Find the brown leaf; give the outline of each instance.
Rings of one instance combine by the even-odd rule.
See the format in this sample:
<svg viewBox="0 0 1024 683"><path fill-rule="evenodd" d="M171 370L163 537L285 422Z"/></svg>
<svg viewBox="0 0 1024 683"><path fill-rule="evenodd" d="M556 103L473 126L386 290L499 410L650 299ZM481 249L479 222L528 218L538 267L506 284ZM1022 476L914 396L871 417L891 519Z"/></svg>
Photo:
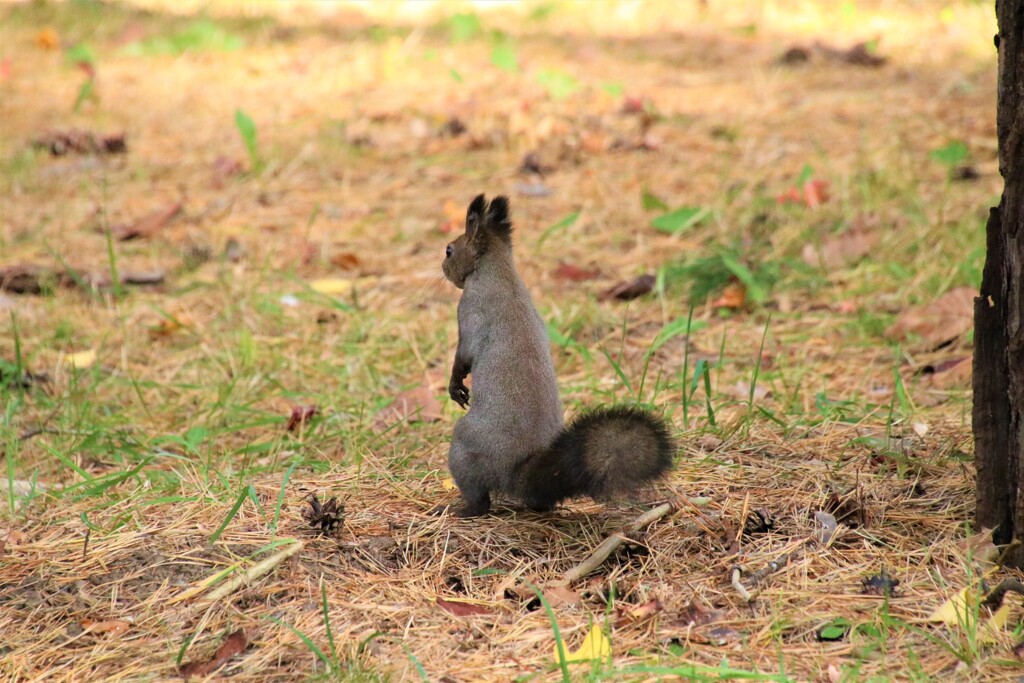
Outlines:
<svg viewBox="0 0 1024 683"><path fill-rule="evenodd" d="M174 203L145 215L131 224L117 226L112 229L114 237L120 241L125 241L149 237L177 216L183 209L181 202Z"/></svg>
<svg viewBox="0 0 1024 683"><path fill-rule="evenodd" d="M553 271L553 275L557 278L572 281L582 281L597 278L601 273L599 269L587 270L571 264L560 262L559 266Z"/></svg>
<svg viewBox="0 0 1024 683"><path fill-rule="evenodd" d="M18 294L40 294L43 290L43 283L51 279L55 279L56 274L47 271L35 264L15 264L0 268L0 289Z"/></svg>
<svg viewBox="0 0 1024 683"><path fill-rule="evenodd" d="M308 405L304 406L293 406L288 422L286 424L286 431L293 432L306 425L319 411L317 406L313 405Z"/></svg>
<svg viewBox="0 0 1024 683"><path fill-rule="evenodd" d="M100 137L90 132L76 129L70 129L65 131L54 131L47 133L32 141L33 146L46 149L54 156L62 156L70 153L85 154L120 154L128 152L124 132Z"/></svg>
<svg viewBox="0 0 1024 683"><path fill-rule="evenodd" d="M543 593L545 598L554 609L561 606L574 606L582 604L582 597L575 591L570 588L563 586L549 586L544 589Z"/></svg>
<svg viewBox="0 0 1024 683"><path fill-rule="evenodd" d="M604 301L609 299L624 300L631 300L639 297L651 292L656 281L655 275L645 274L630 282L622 282L610 288L598 296L598 301Z"/></svg>
<svg viewBox="0 0 1024 683"><path fill-rule="evenodd" d="M331 264L343 270L357 270L361 268L362 264L361 260L354 252L339 252L332 255L329 260Z"/></svg>
<svg viewBox="0 0 1024 683"><path fill-rule="evenodd" d="M79 623L85 631L96 633L108 633L115 636L126 632L131 625L130 622L121 620L100 621L96 621L89 619L84 619Z"/></svg>
<svg viewBox="0 0 1024 683"><path fill-rule="evenodd" d="M743 307L745 303L746 293L746 286L741 282L735 281L728 284L723 290L722 295L712 302L712 306L731 309L735 310Z"/></svg>
<svg viewBox="0 0 1024 683"><path fill-rule="evenodd" d="M179 669L179 674L186 679L195 676L206 676L217 669L232 657L244 651L249 643L243 630L239 629L228 636L215 653L212 659L206 662L195 661L184 665Z"/></svg>
<svg viewBox="0 0 1024 683"><path fill-rule="evenodd" d="M655 598L641 605L618 605L616 609L618 616L615 626L619 628L632 624L646 620L663 610L662 602Z"/></svg>
<svg viewBox="0 0 1024 683"><path fill-rule="evenodd" d="M934 349L954 340L970 331L973 326L974 299L977 293L973 288L963 287L951 290L932 302L907 308L886 331L886 336L895 339L904 340L911 336L920 336L928 347Z"/></svg>
<svg viewBox="0 0 1024 683"><path fill-rule="evenodd" d="M969 387L972 379L972 360L970 356L963 356L924 367L922 372L925 383L937 389L950 389L956 387Z"/></svg>
<svg viewBox="0 0 1024 683"><path fill-rule="evenodd" d="M864 230L852 230L824 240L819 247L813 244L806 244L802 251L803 260L809 265L829 269L834 269L857 262L872 251L879 241L880 235L876 232Z"/></svg>
<svg viewBox="0 0 1024 683"><path fill-rule="evenodd" d="M447 612L460 617L491 614L492 610L484 606L472 603L445 599L437 597L436 604Z"/></svg>
<svg viewBox="0 0 1024 683"><path fill-rule="evenodd" d="M404 420L408 421L433 422L440 420L442 415L442 405L436 398L434 390L428 386L423 386L404 391L398 394L392 404L380 411L375 418L374 424L378 429L382 429L394 423Z"/></svg>

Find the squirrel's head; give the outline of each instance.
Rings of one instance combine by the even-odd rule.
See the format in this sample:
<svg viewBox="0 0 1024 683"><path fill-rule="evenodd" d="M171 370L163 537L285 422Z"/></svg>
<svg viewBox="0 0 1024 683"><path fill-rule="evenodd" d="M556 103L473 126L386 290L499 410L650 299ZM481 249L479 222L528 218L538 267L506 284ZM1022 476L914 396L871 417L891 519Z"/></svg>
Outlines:
<svg viewBox="0 0 1024 683"><path fill-rule="evenodd" d="M511 248L511 237L512 227L509 215L509 202L506 196L497 196L488 203L484 195L480 194L470 204L467 213L465 233L447 245L445 258L442 264L443 271L448 280L460 289L464 287L466 279L477 268L478 262L488 254L501 251L508 252Z"/></svg>

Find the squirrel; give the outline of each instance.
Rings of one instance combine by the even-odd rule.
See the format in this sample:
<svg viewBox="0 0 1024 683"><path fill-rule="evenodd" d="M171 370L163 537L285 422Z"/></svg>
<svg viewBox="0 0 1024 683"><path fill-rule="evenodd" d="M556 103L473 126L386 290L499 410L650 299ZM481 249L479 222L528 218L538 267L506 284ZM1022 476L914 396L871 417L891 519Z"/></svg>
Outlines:
<svg viewBox="0 0 1024 683"><path fill-rule="evenodd" d="M456 422L449 452L449 468L465 504L453 512L460 517L482 516L491 508L490 492L501 492L521 501L533 511L548 511L565 499L585 495L601 501L634 492L664 475L671 468L675 447L664 421L635 406L610 407L582 413L566 428L546 328L514 266L508 198L500 195L488 202L482 193L468 207L465 232L447 246L442 268L446 278L462 291L458 305L458 341L448 389L451 399L468 412ZM472 372L472 402L464 380Z"/></svg>

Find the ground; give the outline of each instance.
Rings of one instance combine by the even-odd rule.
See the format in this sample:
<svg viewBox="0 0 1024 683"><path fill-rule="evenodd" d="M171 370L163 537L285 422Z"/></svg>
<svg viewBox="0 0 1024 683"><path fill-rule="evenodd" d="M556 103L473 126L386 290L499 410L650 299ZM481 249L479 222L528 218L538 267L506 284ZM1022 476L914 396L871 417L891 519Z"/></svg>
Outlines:
<svg viewBox="0 0 1024 683"><path fill-rule="evenodd" d="M1 671L7 680L168 680L187 672L256 681L316 678L339 680L988 680L1021 676L1019 610L1014 600L1007 628L987 631L977 578L992 550L974 528L970 422L970 313L984 258L984 222L1001 189L995 146L996 30L991 3L809 2L284 3L38 2L0 4L0 395L3 409L0 538ZM478 192L511 196L517 264L547 324L568 416L587 406L638 401L665 416L680 447L672 476L637 501L572 501L549 514L528 513L507 500L480 520L429 514L455 497L446 470L447 442L460 411L444 391L456 340L456 290L439 275L444 246L460 231L466 205ZM619 528L667 499L673 511L634 533L591 574L562 588L556 582ZM556 641L575 651L594 627L611 643L602 660L560 667ZM340 522L325 531L304 517L310 494L341 500ZM932 623L927 617L964 587L972 598L959 624ZM637 297L608 292L630 282Z"/></svg>

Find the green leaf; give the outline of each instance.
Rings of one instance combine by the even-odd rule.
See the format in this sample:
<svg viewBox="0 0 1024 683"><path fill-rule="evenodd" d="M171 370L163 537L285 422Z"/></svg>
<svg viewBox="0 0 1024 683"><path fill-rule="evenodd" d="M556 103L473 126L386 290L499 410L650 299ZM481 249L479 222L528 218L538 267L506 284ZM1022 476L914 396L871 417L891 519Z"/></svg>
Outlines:
<svg viewBox="0 0 1024 683"><path fill-rule="evenodd" d="M685 206L657 217L651 221L651 226L659 231L671 234L678 234L696 225L709 215L710 211L706 208L689 206Z"/></svg>
<svg viewBox="0 0 1024 683"><path fill-rule="evenodd" d="M569 228L578 220L581 212L577 211L564 217L557 222L546 228L540 237L537 243L537 249L550 237L556 233L560 232Z"/></svg>
<svg viewBox="0 0 1024 683"><path fill-rule="evenodd" d="M822 641L836 641L844 638L850 628L850 624L848 620L842 618L838 618L818 630L818 638Z"/></svg>
<svg viewBox="0 0 1024 683"><path fill-rule="evenodd" d="M95 53L87 44L79 43L67 49L65 53L66 61L72 64L83 64L94 65L96 61Z"/></svg>
<svg viewBox="0 0 1024 683"><path fill-rule="evenodd" d="M964 161L968 155L968 148L962 141L956 140L942 147L932 150L929 155L934 160L948 166L954 166Z"/></svg>
<svg viewBox="0 0 1024 683"><path fill-rule="evenodd" d="M805 164L802 169L797 182L797 187L802 188L805 184L811 180L814 171L812 166Z"/></svg>
<svg viewBox="0 0 1024 683"><path fill-rule="evenodd" d="M452 16L448 22L450 31L451 41L455 43L461 43L466 42L477 36L481 31L481 24L479 18L476 14L468 13L460 13Z"/></svg>
<svg viewBox="0 0 1024 683"><path fill-rule="evenodd" d="M259 154L257 142L257 131L256 126L252 118L241 109L237 109L235 113L235 122L241 136L245 145L252 165L255 170L262 165Z"/></svg>
<svg viewBox="0 0 1024 683"><path fill-rule="evenodd" d="M459 83L463 83L464 79L460 73L456 69L452 68L449 72L449 74L452 78L454 80Z"/></svg>
<svg viewBox="0 0 1024 683"><path fill-rule="evenodd" d="M544 69L537 74L537 81L547 92L552 99L559 100L564 99L572 94L581 87L579 83L573 76L557 70Z"/></svg>
<svg viewBox="0 0 1024 683"><path fill-rule="evenodd" d="M89 78L84 81L79 90L73 106L73 111L78 112L80 108L87 100L96 101L99 99L95 91L95 81L93 78Z"/></svg>
<svg viewBox="0 0 1024 683"><path fill-rule="evenodd" d="M730 254L723 253L721 256L722 261L731 273L745 285L746 289L747 297L755 303L762 303L767 297L767 290L749 269Z"/></svg>
<svg viewBox="0 0 1024 683"><path fill-rule="evenodd" d="M624 92L624 86L618 82L611 82L602 84L601 89L613 98L618 98L622 96Z"/></svg>
<svg viewBox="0 0 1024 683"><path fill-rule="evenodd" d="M493 65L509 73L516 73L519 69L515 48L510 42L504 41L494 45L491 54L491 61Z"/></svg>
<svg viewBox="0 0 1024 683"><path fill-rule="evenodd" d="M670 209L669 205L660 198L646 189L642 190L642 206L645 211L656 211L668 212Z"/></svg>

